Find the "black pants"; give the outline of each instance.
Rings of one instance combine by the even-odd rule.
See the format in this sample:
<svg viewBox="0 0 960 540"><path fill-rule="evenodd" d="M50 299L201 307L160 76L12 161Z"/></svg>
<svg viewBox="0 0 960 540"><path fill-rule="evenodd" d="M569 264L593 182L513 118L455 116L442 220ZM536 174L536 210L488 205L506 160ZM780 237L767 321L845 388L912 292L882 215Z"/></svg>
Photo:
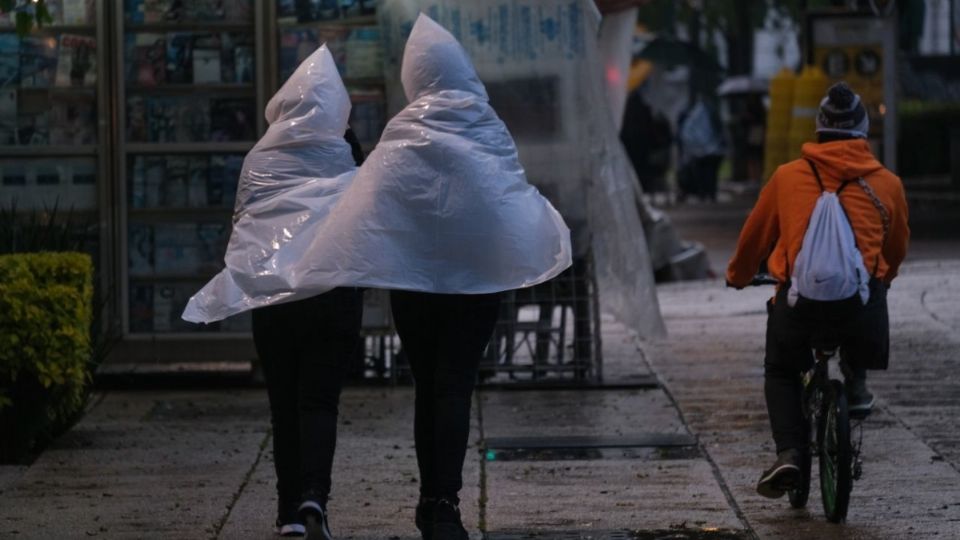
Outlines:
<svg viewBox="0 0 960 540"><path fill-rule="evenodd" d="M410 363L415 382L415 446L421 481L421 496L444 498L457 502L462 483L462 471L469 434L471 401L480 360L494 328L499 310L500 295L453 295L391 291L391 302L395 325Z"/></svg>
<svg viewBox="0 0 960 540"><path fill-rule="evenodd" d="M886 369L889 356L889 327L885 285L873 279L870 288L870 300L863 306L859 297L837 302L810 302L801 298L793 308L788 305L786 295L789 285L782 287L774 303L767 302L768 318L766 336L765 378L764 391L774 440L778 452L792 448L805 448L808 440L803 427L801 400L802 391L801 374L812 367L814 360L811 349L817 345L838 344L842 360L855 370Z"/></svg>
<svg viewBox="0 0 960 540"><path fill-rule="evenodd" d="M254 310L252 320L254 341L267 383L273 431L273 447L281 512L295 510L304 495L325 502L331 487L331 472L336 442L338 407L342 375L358 344L362 313L362 289L340 288L308 299L266 307Z"/></svg>
<svg viewBox="0 0 960 540"><path fill-rule="evenodd" d="M679 174L678 180L679 186L684 195L694 195L703 199L715 201L717 196L718 170L723 157L714 155L697 158L683 166Z"/></svg>

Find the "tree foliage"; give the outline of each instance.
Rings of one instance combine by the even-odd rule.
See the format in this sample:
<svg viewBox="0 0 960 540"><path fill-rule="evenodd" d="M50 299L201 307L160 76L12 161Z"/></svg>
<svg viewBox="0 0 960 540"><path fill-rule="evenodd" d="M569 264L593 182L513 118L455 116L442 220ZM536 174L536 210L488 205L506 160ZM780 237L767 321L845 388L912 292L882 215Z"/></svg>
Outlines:
<svg viewBox="0 0 960 540"><path fill-rule="evenodd" d="M30 32L35 26L39 28L54 21L50 11L46 0L0 0L0 14L13 14L17 33L22 36Z"/></svg>

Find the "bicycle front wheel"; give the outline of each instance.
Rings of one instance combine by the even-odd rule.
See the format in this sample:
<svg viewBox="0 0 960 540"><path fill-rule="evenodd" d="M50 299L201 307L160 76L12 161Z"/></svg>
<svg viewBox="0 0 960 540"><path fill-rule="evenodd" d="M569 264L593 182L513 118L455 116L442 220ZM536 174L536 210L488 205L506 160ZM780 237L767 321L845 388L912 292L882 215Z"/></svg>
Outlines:
<svg viewBox="0 0 960 540"><path fill-rule="evenodd" d="M850 441L850 429L848 408L842 384L837 381L831 381L829 387L825 393L821 413L818 420L818 438L820 483L823 508L828 521L838 523L846 519L852 485L852 449Z"/></svg>

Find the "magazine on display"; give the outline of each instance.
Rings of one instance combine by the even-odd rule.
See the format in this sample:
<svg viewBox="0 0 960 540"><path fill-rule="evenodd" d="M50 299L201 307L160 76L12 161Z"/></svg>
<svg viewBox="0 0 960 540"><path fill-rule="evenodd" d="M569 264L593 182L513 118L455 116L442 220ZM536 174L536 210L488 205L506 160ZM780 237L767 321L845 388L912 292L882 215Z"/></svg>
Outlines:
<svg viewBox="0 0 960 540"><path fill-rule="evenodd" d="M377 28L367 27L353 29L345 43L342 73L343 71L345 77L356 78L379 78L383 77L384 66L380 32Z"/></svg>
<svg viewBox="0 0 960 540"><path fill-rule="evenodd" d="M182 5L182 0L138 0L142 2L142 7L138 8L143 11L143 23L155 23L173 21L177 20L179 14L178 10L178 6Z"/></svg>
<svg viewBox="0 0 960 540"><path fill-rule="evenodd" d="M379 91L368 91L364 92L353 90L351 96L352 106L349 123L361 144L367 146L375 144L378 140L386 124L386 113L383 93Z"/></svg>
<svg viewBox="0 0 960 540"><path fill-rule="evenodd" d="M203 274L212 275L224 268L223 261L230 233L230 226L225 223L200 223L196 229L196 235L200 249L197 267L198 272Z"/></svg>
<svg viewBox="0 0 960 540"><path fill-rule="evenodd" d="M70 34L62 34L60 38L58 62L56 74L56 86L92 86L96 84L96 41L94 37Z"/></svg>
<svg viewBox="0 0 960 540"><path fill-rule="evenodd" d="M230 141L249 141L255 139L255 107L252 99L231 99L213 99L211 103L210 125L211 135L210 139L217 142Z"/></svg>
<svg viewBox="0 0 960 540"><path fill-rule="evenodd" d="M147 122L147 104L145 99L140 96L131 96L127 98L126 117L126 139L132 142L146 142L148 137Z"/></svg>
<svg viewBox="0 0 960 540"><path fill-rule="evenodd" d="M25 87L47 87L52 86L56 78L58 55L57 39L53 37L44 37L31 36L22 38L19 51L20 65L20 86Z"/></svg>
<svg viewBox="0 0 960 540"><path fill-rule="evenodd" d="M254 70L254 49L250 46L240 46L234 49L234 82L239 83L249 83L253 82L255 73Z"/></svg>
<svg viewBox="0 0 960 540"><path fill-rule="evenodd" d="M19 84L20 80L20 39L15 33L0 33L0 88L8 86L14 86Z"/></svg>
<svg viewBox="0 0 960 540"><path fill-rule="evenodd" d="M146 207L146 191L145 168L145 160L144 156L136 156L133 160L132 164L129 170L128 183L128 202L131 208L137 209Z"/></svg>
<svg viewBox="0 0 960 540"><path fill-rule="evenodd" d="M166 143L178 142L177 135L178 99L161 97L146 99L147 109L147 142Z"/></svg>
<svg viewBox="0 0 960 540"><path fill-rule="evenodd" d="M26 112L22 111L18 111L17 122L17 131L18 141L20 145L28 145L32 146L45 145L49 145L49 128L48 115L47 111L31 112Z"/></svg>
<svg viewBox="0 0 960 540"><path fill-rule="evenodd" d="M130 331L135 332L149 332L153 330L153 297L154 295L153 286L149 284L131 284L129 290L129 319Z"/></svg>
<svg viewBox="0 0 960 540"><path fill-rule="evenodd" d="M17 89L10 87L2 87L0 90L0 145L14 145L18 144L17 125Z"/></svg>
<svg viewBox="0 0 960 540"><path fill-rule="evenodd" d="M211 156L209 167L209 181L207 187L207 199L209 207L217 207L233 209L235 200L238 180L243 161L243 155L227 155L219 154Z"/></svg>
<svg viewBox="0 0 960 540"><path fill-rule="evenodd" d="M145 276L153 274L154 270L153 255L154 257L153 238L153 229L151 225L140 223L131 223L129 227L128 240L128 271L130 275L137 276Z"/></svg>
<svg viewBox="0 0 960 540"><path fill-rule="evenodd" d="M154 295L153 300L153 331L160 332L179 331L183 332L192 331L210 331L216 328L209 325L198 325L186 322L180 316L195 288L196 284L167 283L169 284L153 284Z"/></svg>
<svg viewBox="0 0 960 540"><path fill-rule="evenodd" d="M193 208L202 208L208 206L207 196L208 170L208 165L209 159L205 156L190 156L188 164L187 206Z"/></svg>
<svg viewBox="0 0 960 540"><path fill-rule="evenodd" d="M221 67L221 51L219 47L215 48L202 48L198 47L193 49L192 65L193 81L195 84L214 83L220 83L222 78Z"/></svg>
<svg viewBox="0 0 960 540"><path fill-rule="evenodd" d="M96 143L96 124L95 103L91 100L57 101L53 103L50 112L50 143L56 145L88 145Z"/></svg>
<svg viewBox="0 0 960 540"><path fill-rule="evenodd" d="M166 77L166 38L165 34L144 33L126 34L126 53L125 57L126 67L126 83L144 86L154 86L165 83Z"/></svg>
<svg viewBox="0 0 960 540"><path fill-rule="evenodd" d="M185 18L191 21L204 21L223 20L225 16L225 0L192 0L186 3Z"/></svg>
<svg viewBox="0 0 960 540"><path fill-rule="evenodd" d="M230 21L241 22L253 22L253 0L224 0L224 4L225 18Z"/></svg>
<svg viewBox="0 0 960 540"><path fill-rule="evenodd" d="M176 112L177 116L176 127L176 142L205 142L210 139L211 127L211 112L209 100L205 98L193 99L176 99Z"/></svg>
<svg viewBox="0 0 960 540"><path fill-rule="evenodd" d="M166 62L167 61L166 77L168 83L177 83L181 84L193 82L192 65L192 51L194 34L190 33L181 33L168 33L166 42L167 48Z"/></svg>
<svg viewBox="0 0 960 540"><path fill-rule="evenodd" d="M197 273L201 263L202 251L202 246L197 234L198 224L176 223L165 223L154 226L154 245L155 255L154 264L157 273L162 274L188 275Z"/></svg>
<svg viewBox="0 0 960 540"><path fill-rule="evenodd" d="M58 0L61 10L60 22L65 25L86 25L95 23L95 0ZM47 0L48 8L51 0Z"/></svg>
<svg viewBox="0 0 960 540"><path fill-rule="evenodd" d="M188 199L188 162L186 157L182 156L168 156L166 159L166 176L161 187L161 206L168 208L186 208Z"/></svg>
<svg viewBox="0 0 960 540"><path fill-rule="evenodd" d="M166 174L166 161L164 157L160 156L149 156L145 158L144 186L143 190L144 196L144 208L159 208L161 205L161 190Z"/></svg>
<svg viewBox="0 0 960 540"><path fill-rule="evenodd" d="M321 45L314 30L293 28L291 29L282 29L280 33L279 60L279 74L281 83L287 80L299 65L305 59Z"/></svg>

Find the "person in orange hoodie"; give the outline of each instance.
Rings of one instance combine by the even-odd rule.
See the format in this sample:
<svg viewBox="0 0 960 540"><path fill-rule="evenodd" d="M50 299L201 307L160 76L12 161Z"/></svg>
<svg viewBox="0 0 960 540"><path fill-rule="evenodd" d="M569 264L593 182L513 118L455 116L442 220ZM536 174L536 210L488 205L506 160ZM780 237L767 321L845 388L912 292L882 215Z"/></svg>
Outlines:
<svg viewBox="0 0 960 540"><path fill-rule="evenodd" d="M840 337L841 357L854 374L847 383L850 411L869 412L874 399L866 388L866 369L886 369L889 355L889 328L886 293L905 256L909 238L907 205L901 181L874 158L866 140L869 119L860 98L842 81L831 87L821 102L817 118L818 142L803 145L801 158L780 166L766 183L740 234L738 245L726 272L727 285L740 289L750 284L764 260L769 273L778 281L777 295L769 301L765 354L765 397L777 454L775 465L763 473L756 490L765 497L778 498L800 482L800 457L808 445L801 410L801 374L812 366L810 335L825 324ZM822 191L838 192L839 200L848 218L867 271L871 274L869 301L864 305L858 296L832 303L823 309L790 307L787 297L790 279L814 206Z"/></svg>

